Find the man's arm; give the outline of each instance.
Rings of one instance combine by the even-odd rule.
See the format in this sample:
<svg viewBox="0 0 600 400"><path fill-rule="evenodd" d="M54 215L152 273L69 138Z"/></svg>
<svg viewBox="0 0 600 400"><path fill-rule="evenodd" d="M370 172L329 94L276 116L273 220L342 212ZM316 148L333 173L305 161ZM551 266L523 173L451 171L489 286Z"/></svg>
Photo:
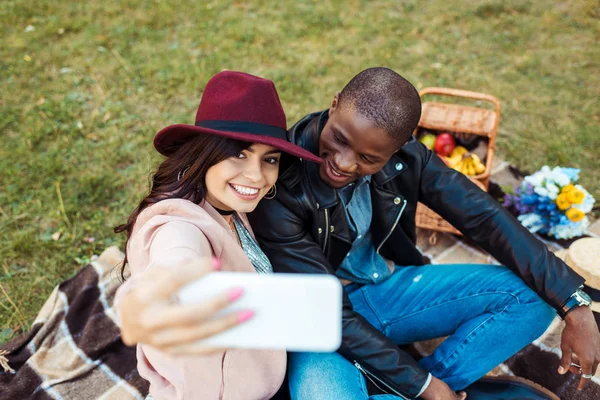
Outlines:
<svg viewBox="0 0 600 400"><path fill-rule="evenodd" d="M557 309L583 284L584 279L573 271L563 262L548 251L547 247L518 222L501 204L482 191L464 175L448 167L422 145L426 161L422 170L419 200L439 214L477 244L518 275L548 303Z"/></svg>
<svg viewBox="0 0 600 400"><path fill-rule="evenodd" d="M303 216L303 208L294 197L278 194L277 199L262 201L254 212L249 215L251 225L262 248L270 260L276 272L315 273L334 274L333 269L319 246L305 229L310 223L307 216ZM342 321L342 345L338 351L348 360L357 362L380 376L388 386L405 396L413 398L418 395L428 378L428 373L411 357L400 349L389 339L371 325L360 315L354 311L348 297L344 291Z"/></svg>
<svg viewBox="0 0 600 400"><path fill-rule="evenodd" d="M546 246L527 230L499 203L477 187L464 175L447 167L430 151L422 148L426 160L422 173L420 200L439 214L499 261L517 274L548 303L556 309L560 308L583 283L584 279L548 250ZM589 307L579 307L568 314L561 344L563 355L561 363L563 374L569 369L572 353L577 353L584 374L594 374L600 362L600 334ZM582 378L579 388L583 388L590 380Z"/></svg>

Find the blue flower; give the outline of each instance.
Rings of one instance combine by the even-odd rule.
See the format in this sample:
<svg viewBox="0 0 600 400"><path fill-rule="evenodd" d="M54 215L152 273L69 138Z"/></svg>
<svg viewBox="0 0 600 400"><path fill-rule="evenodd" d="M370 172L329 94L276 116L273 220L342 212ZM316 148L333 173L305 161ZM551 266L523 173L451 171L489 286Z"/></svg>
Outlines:
<svg viewBox="0 0 600 400"><path fill-rule="evenodd" d="M531 231L548 234L557 238L569 238L582 235L590 221L587 218L576 224L569 220L564 211L558 208L556 202L557 197L565 186L574 184L579 178L580 170L576 168L555 167L551 170L548 166L544 166L538 171L524 178L523 182L515 187L514 194L504 196L504 206L513 206L519 214L518 220ZM593 206L595 199L579 185L575 186L586 194L583 204L572 205L585 213L589 212Z"/></svg>
<svg viewBox="0 0 600 400"><path fill-rule="evenodd" d="M578 181L579 177L580 169L574 168L563 168L565 167L561 168L561 172L567 176L571 181L572 183Z"/></svg>
<svg viewBox="0 0 600 400"><path fill-rule="evenodd" d="M528 195L533 195L534 193L534 186L530 183L525 183L525 193Z"/></svg>
<svg viewBox="0 0 600 400"><path fill-rule="evenodd" d="M529 195L525 194L521 196L521 202L525 205L534 205L538 202L539 196L533 195Z"/></svg>

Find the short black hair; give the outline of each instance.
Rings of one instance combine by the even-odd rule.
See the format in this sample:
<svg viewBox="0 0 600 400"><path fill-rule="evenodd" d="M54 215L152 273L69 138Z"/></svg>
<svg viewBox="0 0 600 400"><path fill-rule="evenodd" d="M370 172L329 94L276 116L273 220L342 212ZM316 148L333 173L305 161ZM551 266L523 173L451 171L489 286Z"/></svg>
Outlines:
<svg viewBox="0 0 600 400"><path fill-rule="evenodd" d="M388 134L399 142L404 144L408 141L419 121L421 114L421 100L416 88L407 80L389 68L379 67L364 69L346 85L338 96L338 107L352 107L355 112L368 119L378 127L384 129Z"/></svg>

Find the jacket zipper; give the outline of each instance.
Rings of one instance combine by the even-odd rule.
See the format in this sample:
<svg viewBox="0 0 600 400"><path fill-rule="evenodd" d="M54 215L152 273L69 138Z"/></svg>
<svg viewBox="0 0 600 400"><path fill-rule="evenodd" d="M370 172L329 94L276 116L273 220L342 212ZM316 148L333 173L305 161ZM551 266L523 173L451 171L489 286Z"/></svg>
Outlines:
<svg viewBox="0 0 600 400"><path fill-rule="evenodd" d="M323 248L323 252L325 253L326 249L328 243L327 242L329 234L329 222L328 209L325 208L324 210L325 216L325 236Z"/></svg>
<svg viewBox="0 0 600 400"><path fill-rule="evenodd" d="M398 396L402 399L408 400L410 399L406 397L384 382L379 378L375 375L365 369L355 360L353 362L355 367L360 371L381 391L385 393L392 394ZM384 385L385 389L380 386L380 385Z"/></svg>
<svg viewBox="0 0 600 400"><path fill-rule="evenodd" d="M223 354L222 361L221 359L222 369L222 380L221 385L219 398L223 398L224 397L225 387L225 373L226 375L225 366L225 360L228 353L226 350Z"/></svg>
<svg viewBox="0 0 600 400"><path fill-rule="evenodd" d="M405 208L407 203L407 202L406 198L405 200L404 198L402 207L399 212L395 221L390 231L378 247L376 251L377 254L379 254L380 249L387 240L391 235L393 231L396 227L403 212Z"/></svg>

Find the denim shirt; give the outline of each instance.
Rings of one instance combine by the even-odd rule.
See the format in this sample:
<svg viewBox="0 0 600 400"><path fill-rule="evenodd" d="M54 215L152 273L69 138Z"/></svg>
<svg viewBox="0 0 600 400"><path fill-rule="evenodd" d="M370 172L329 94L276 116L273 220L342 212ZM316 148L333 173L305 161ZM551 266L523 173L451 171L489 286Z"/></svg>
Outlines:
<svg viewBox="0 0 600 400"><path fill-rule="evenodd" d="M338 190L338 194L344 207L353 242L350 250L336 271L336 275L340 278L346 279L359 284L373 284L381 282L388 278L392 273L386 261L381 255L376 253L370 228L372 219L372 203L370 189L371 176L365 176L353 183Z"/></svg>
<svg viewBox="0 0 600 400"><path fill-rule="evenodd" d="M388 261L375 251L370 228L372 217L372 205L370 189L371 176L366 176L351 184L338 190L338 194L344 207L353 242L350 250L337 270L336 275L340 278L346 279L359 284L373 284L382 282L391 276L392 271L388 266ZM432 379L431 372L419 393L417 398L426 390Z"/></svg>

